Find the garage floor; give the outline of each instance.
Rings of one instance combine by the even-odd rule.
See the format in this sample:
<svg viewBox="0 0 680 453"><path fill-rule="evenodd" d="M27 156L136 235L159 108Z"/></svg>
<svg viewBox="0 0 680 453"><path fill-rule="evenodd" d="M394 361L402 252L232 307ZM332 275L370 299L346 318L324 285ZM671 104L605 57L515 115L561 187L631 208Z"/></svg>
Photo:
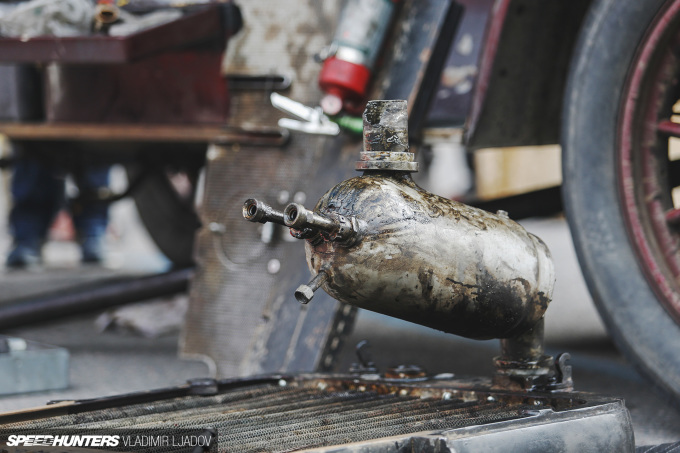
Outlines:
<svg viewBox="0 0 680 453"><path fill-rule="evenodd" d="M560 218L524 221L526 228L544 239L553 252L557 271L556 294L546 318L547 345L550 353L571 352L575 384L578 390L624 397L632 416L638 445L680 441L680 413L622 358L609 339L586 290L576 261L565 221ZM96 322L99 313L38 325L12 328L0 333L67 348L71 354L70 387L65 390L0 397L0 412L45 404L48 400L88 398L181 384L188 379L208 375L208 368L203 362L182 360L177 357L178 329L157 338L148 338L124 331L102 331ZM78 250L73 244L56 242L47 244L48 266L38 271L11 272L0 268L0 303L31 291L40 292L106 276L160 271L167 266L139 225L132 205L126 200L115 206L110 243L112 251L106 267L78 268ZM446 371L461 375L491 375L491 358L499 352L496 341L478 342L455 337L367 312L361 312L348 345L368 338L378 366L383 368L397 364L416 363L433 373ZM346 347L338 364L338 370L346 370L354 359L351 347ZM0 223L0 253L3 257L10 245L5 225ZM0 214L4 212L7 202L0 197ZM176 301L165 303L180 306Z"/></svg>

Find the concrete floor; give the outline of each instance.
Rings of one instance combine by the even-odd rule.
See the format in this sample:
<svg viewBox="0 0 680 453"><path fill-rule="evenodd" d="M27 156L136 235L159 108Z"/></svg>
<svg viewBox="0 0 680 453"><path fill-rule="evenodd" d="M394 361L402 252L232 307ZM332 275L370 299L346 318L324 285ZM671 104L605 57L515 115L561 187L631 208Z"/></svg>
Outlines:
<svg viewBox="0 0 680 453"><path fill-rule="evenodd" d="M526 228L544 239L552 251L556 262L557 280L555 296L546 318L547 345L550 353L566 351L571 352L575 383L578 390L624 397L632 416L638 445L680 441L680 415L663 396L657 394L620 355L610 341L587 292L576 261L565 221L560 218L526 221ZM109 395L181 384L187 379L206 375L209 369L201 362L181 360L177 357L177 331L158 338L147 338L119 331L101 331L95 324L96 314L39 325L9 329L0 333L68 348L71 355L70 388L64 390L0 397L0 412L41 405L51 399L75 399ZM363 311L347 344L353 344L362 339L369 339L379 367L408 363L417 363L433 373L445 371L463 375L491 375L491 358L498 353L497 343L466 340ZM124 200L114 210L111 238L112 253L105 268L78 268L78 249L71 243L51 243L47 245L48 266L38 272L11 272L0 269L0 301L30 289L43 290L51 286L99 276L161 270L167 265L139 224L132 205ZM352 349L347 347L339 359L339 370L345 370L354 359ZM0 255L9 248L6 225L0 223ZM6 202L0 195L0 218L5 219Z"/></svg>

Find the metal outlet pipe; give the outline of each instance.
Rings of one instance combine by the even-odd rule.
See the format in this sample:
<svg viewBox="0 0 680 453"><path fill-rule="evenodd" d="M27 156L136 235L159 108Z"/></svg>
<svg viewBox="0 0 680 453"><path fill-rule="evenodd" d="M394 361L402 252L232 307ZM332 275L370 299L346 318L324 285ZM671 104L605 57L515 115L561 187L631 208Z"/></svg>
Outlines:
<svg viewBox="0 0 680 453"><path fill-rule="evenodd" d="M103 310L112 307L146 300L159 297L168 296L187 291L189 283L194 273L194 268L185 268L155 275L134 278L122 281L100 283L96 285L60 293L33 297L4 305L0 305L0 329L6 329L58 319L74 315Z"/></svg>

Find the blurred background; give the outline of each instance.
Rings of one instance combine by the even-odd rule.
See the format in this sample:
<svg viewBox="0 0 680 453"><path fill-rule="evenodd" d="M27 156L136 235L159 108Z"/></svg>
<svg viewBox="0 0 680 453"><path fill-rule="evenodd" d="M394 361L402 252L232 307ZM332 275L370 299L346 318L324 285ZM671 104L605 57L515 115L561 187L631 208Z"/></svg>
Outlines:
<svg viewBox="0 0 680 453"><path fill-rule="evenodd" d="M0 257L0 331L4 337L0 358L12 371L0 378L0 411L12 411L60 400L83 399L178 385L194 377L229 377L281 371L347 371L356 360L353 345L368 339L378 368L417 363L431 373L451 372L458 376L491 376L499 341L472 341L363 310L353 311L320 292L308 308L300 308L291 293L309 278L302 247L281 228L249 225L240 214L244 199L258 196L281 208L292 201L311 206L331 186L352 174L361 144L357 121L366 98L409 99L411 142L422 170L413 177L424 189L492 211L502 208L550 247L556 268L555 294L545 318L547 353L570 352L576 390L626 398L638 445L680 441L675 358L639 360L640 351L629 347L638 338L617 322L612 296L599 303L608 317L603 323L585 281L600 283L604 277L592 269L581 269L562 204L563 158L559 141L562 105L572 99L584 64L579 58L578 32L617 14L638 17L624 6L610 7L603 1L580 1L558 7L527 0L395 2L377 18L384 36L356 34L375 48L362 57L364 84L339 78L343 47L355 45L340 39L344 18L366 6L357 1L318 4L290 0L273 8L270 2L195 1L179 8L170 1L90 2L85 31L68 31L65 39L53 39L56 30L22 28L17 2L3 2L0 18L0 56L7 86L0 93L0 139ZM663 228L676 242L674 192L677 199L675 137L661 139L652 152L641 146L631 152L632 167L659 169L653 176L662 181ZM25 191L55 176L18 169L32 158L57 177L45 191L53 195L38 232L21 243L21 234L32 226L16 212ZM663 129L676 137L676 79L664 93ZM592 187L570 181L572 192L586 195L613 176L593 164ZM642 329L675 344L675 333L653 319ZM608 240L589 231L580 238L581 254ZM679 2L658 1L649 15L675 14ZM571 208L598 225L597 209L578 206ZM671 25L658 32L672 40L680 19L673 15ZM664 63L650 64L645 80L664 72ZM653 178L633 170L630 187ZM87 177L104 164L106 177L92 183ZM98 218L86 209L104 204L108 215ZM27 111L19 94L33 87ZM269 95L279 91L288 98L277 105ZM631 50L630 61L622 62L622 78L636 57ZM578 153L589 155L601 149L579 146ZM673 311L658 308L673 326ZM168 13L146 24L147 14ZM38 83L30 82L27 73L40 75ZM661 306L656 297L648 297L649 305ZM655 198L643 193L633 200Z"/></svg>

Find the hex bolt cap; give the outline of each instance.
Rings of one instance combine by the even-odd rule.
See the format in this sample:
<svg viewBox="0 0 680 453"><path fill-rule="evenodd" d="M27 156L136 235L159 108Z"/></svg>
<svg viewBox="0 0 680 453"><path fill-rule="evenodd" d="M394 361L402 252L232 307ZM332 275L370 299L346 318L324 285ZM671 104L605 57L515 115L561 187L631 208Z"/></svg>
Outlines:
<svg viewBox="0 0 680 453"><path fill-rule="evenodd" d="M298 287L294 294L297 301L302 304L306 304L310 302L314 295L314 292L310 286L302 284Z"/></svg>

